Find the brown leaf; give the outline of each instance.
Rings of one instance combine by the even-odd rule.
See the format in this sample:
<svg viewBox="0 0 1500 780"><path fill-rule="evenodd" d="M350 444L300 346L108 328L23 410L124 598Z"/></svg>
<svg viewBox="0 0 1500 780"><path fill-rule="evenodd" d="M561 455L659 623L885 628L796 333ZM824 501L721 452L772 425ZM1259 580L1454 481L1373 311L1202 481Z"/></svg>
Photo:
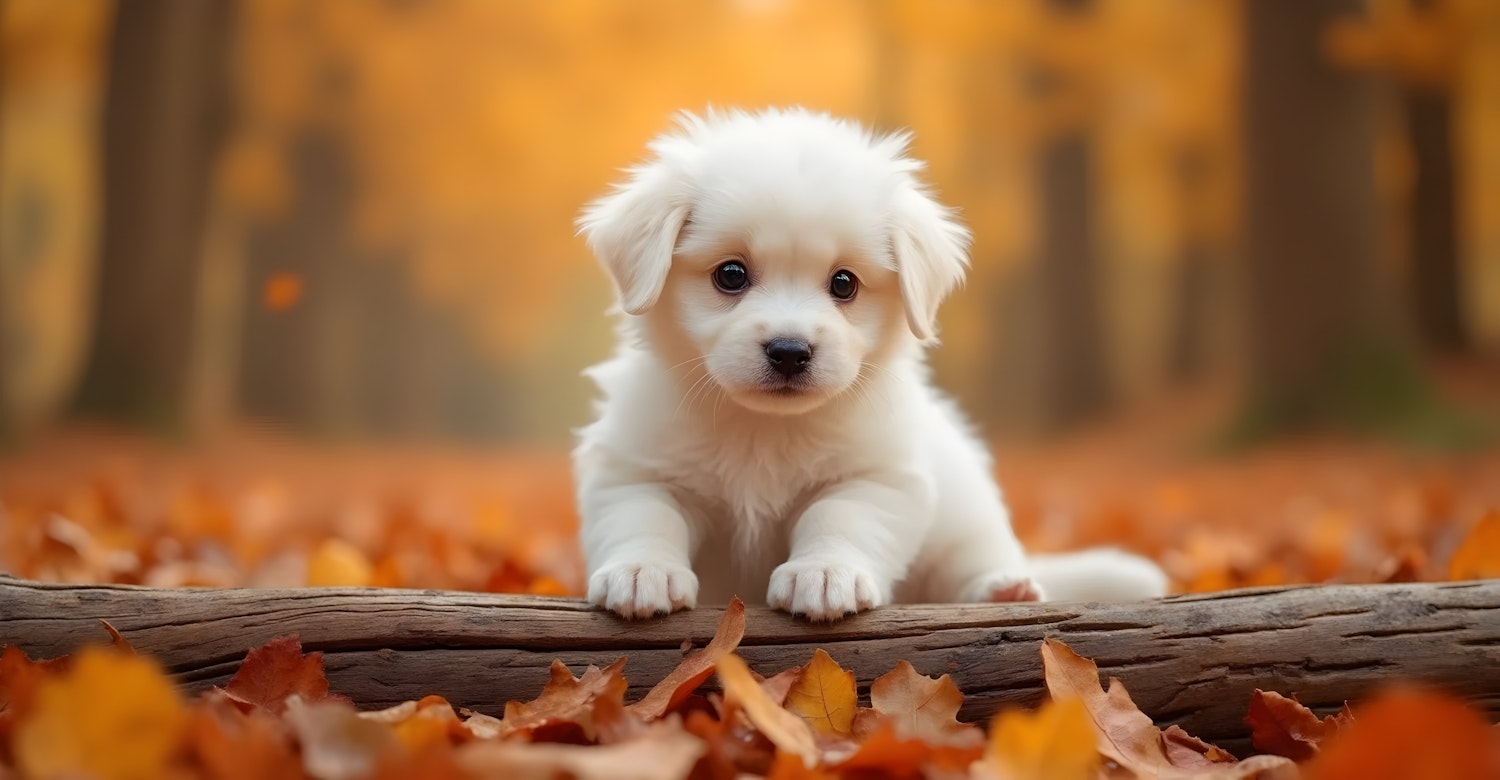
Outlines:
<svg viewBox="0 0 1500 780"><path fill-rule="evenodd" d="M1309 709L1295 700L1277 693L1256 689L1252 695L1245 723L1251 728L1252 743L1256 749L1266 753L1283 756L1299 762L1309 760L1318 754L1321 742L1352 723L1352 715L1346 705L1340 713L1321 720Z"/></svg>
<svg viewBox="0 0 1500 780"><path fill-rule="evenodd" d="M250 650L236 673L224 688L225 694L231 699L244 705L261 707L279 715L285 708L285 702L290 696L297 695L306 703L310 703L343 697L330 696L321 652L304 654L296 634L273 639L264 646Z"/></svg>
<svg viewBox="0 0 1500 780"><path fill-rule="evenodd" d="M869 691L873 710L891 719L897 735L902 738L947 744L980 745L985 735L977 727L958 722L957 715L964 698L948 674L933 678L922 675L906 660L900 660L892 671L874 680Z"/></svg>
<svg viewBox="0 0 1500 780"><path fill-rule="evenodd" d="M770 770L776 751L775 746L762 734L755 731L734 700L723 701L722 716L716 719L704 711L690 712L683 725L684 729L704 742L707 750L695 767L692 777L707 780L731 780L743 774L764 775Z"/></svg>
<svg viewBox="0 0 1500 780"><path fill-rule="evenodd" d="M850 736L857 707L857 696L854 674L840 667L823 649L816 649L811 661L803 668L799 677L789 690L784 704L785 709L804 719L816 734Z"/></svg>
<svg viewBox="0 0 1500 780"><path fill-rule="evenodd" d="M744 603L736 596L726 610L712 639L705 649L687 658L644 697L628 708L632 713L647 720L654 720L678 705L711 676L719 659L736 648L743 637L745 629Z"/></svg>
<svg viewBox="0 0 1500 780"><path fill-rule="evenodd" d="M1195 749L1183 749L1187 743L1180 736L1173 739L1175 747L1170 753L1162 732L1134 704L1125 688L1117 679L1111 678L1107 693L1101 686L1096 663L1080 656L1061 642L1048 638L1042 648L1045 681L1050 694L1057 701L1076 699L1083 701L1094 726L1097 746L1102 755L1138 775L1148 777L1275 778L1295 776L1295 765L1283 757L1258 756L1243 762L1229 763L1216 761Z"/></svg>
<svg viewBox="0 0 1500 780"><path fill-rule="evenodd" d="M810 767L817 763L818 753L813 732L807 721L783 708L772 699L754 678L745 662L733 653L720 659L717 671L727 699L738 704L754 726L781 750L797 755Z"/></svg>
<svg viewBox="0 0 1500 780"><path fill-rule="evenodd" d="M760 685L770 699L779 706L783 706L791 688L801 676L802 670L799 666L778 673L770 677L760 678Z"/></svg>
<svg viewBox="0 0 1500 780"><path fill-rule="evenodd" d="M460 747L457 753L458 763L478 777L502 777L508 780L552 780L565 777L577 780L676 780L686 776L706 750L705 743L685 731L674 720L656 724L638 739L612 745L586 746L559 744L528 744L512 742L477 741Z"/></svg>
<svg viewBox="0 0 1500 780"><path fill-rule="evenodd" d="M983 743L963 747L900 737L893 721L882 715L873 731L861 742L852 754L836 763L834 767L841 775L856 777L870 776L912 778L946 774L956 775L961 773L982 756Z"/></svg>
<svg viewBox="0 0 1500 780"><path fill-rule="evenodd" d="M106 620L100 619L100 622L111 638L112 644L118 650L131 654L137 654L132 645L127 641L115 627Z"/></svg>
<svg viewBox="0 0 1500 780"><path fill-rule="evenodd" d="M554 660L550 672L550 679L536 700L526 703L512 701L506 704L499 735L502 739L518 735L532 738L540 728L575 725L589 742L597 739L596 707L603 700L615 700L623 709L623 697L628 684L620 674L627 660L623 657L602 670L590 665L581 677L576 679L561 660Z"/></svg>
<svg viewBox="0 0 1500 780"><path fill-rule="evenodd" d="M234 706L222 701L199 701L190 711L186 732L186 741L204 776L210 780L261 780L265 778L300 778L304 776L300 760L293 750L290 737L283 724L264 711L258 709L245 713Z"/></svg>

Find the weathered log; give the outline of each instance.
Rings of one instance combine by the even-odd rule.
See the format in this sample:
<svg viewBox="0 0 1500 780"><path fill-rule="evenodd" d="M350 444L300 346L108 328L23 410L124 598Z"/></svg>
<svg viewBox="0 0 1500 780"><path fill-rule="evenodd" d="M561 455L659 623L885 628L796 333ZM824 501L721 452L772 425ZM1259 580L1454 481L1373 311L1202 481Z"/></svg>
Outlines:
<svg viewBox="0 0 1500 780"><path fill-rule="evenodd" d="M1034 705L1043 698L1039 644L1054 636L1098 663L1104 675L1120 677L1141 709L1162 725L1176 723L1202 738L1245 749L1243 720L1252 688L1295 694L1315 710L1329 711L1392 679L1423 681L1455 690L1492 715L1500 712L1500 580L1456 583L1249 589L1128 604L910 605L884 608L831 625L814 625L765 608L750 608L740 653L759 671L770 673L803 663L818 646L855 673L862 688L904 658L925 674L950 674L967 697L963 717L982 720L1003 705ZM455 704L494 714L507 700L535 698L555 657L572 666L604 665L626 654L632 698L640 696L682 660L684 639L701 646L712 636L722 610L709 607L646 622L627 622L571 599L433 591L366 589L215 590L63 585L0 578L0 644L16 644L35 658L67 653L86 643L108 641L97 620L108 619L140 651L156 657L191 690L226 682L248 649L283 634L298 633L306 649L323 651L332 688L365 707L379 707L438 693Z"/></svg>

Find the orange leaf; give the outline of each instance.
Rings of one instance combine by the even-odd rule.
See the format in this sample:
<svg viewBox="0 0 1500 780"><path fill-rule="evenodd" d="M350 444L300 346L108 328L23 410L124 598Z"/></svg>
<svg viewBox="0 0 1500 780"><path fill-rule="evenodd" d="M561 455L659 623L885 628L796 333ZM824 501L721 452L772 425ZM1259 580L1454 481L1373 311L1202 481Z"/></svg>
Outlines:
<svg viewBox="0 0 1500 780"><path fill-rule="evenodd" d="M687 658L644 697L628 708L635 714L648 720L655 719L678 705L711 676L718 660L735 649L743 637L745 629L744 603L736 596L726 610L710 643L701 651Z"/></svg>
<svg viewBox="0 0 1500 780"><path fill-rule="evenodd" d="M809 768L817 763L818 754L812 729L806 721L775 703L752 675L747 665L736 655L731 653L719 660L717 672L727 698L741 706L753 725L780 750L800 756Z"/></svg>
<svg viewBox="0 0 1500 780"><path fill-rule="evenodd" d="M992 723L989 744L981 766L990 775L1008 780L1088 780L1095 777L1100 760L1099 750L1095 746L1095 733L1088 711L1080 699L1071 698L1047 702L1035 712L1013 709L1002 712Z"/></svg>
<svg viewBox="0 0 1500 780"><path fill-rule="evenodd" d="M111 637L112 644L116 649L129 654L137 654L132 645L127 641L116 628L106 620L100 619L101 624Z"/></svg>
<svg viewBox="0 0 1500 780"><path fill-rule="evenodd" d="M530 737L543 727L576 726L590 742L597 738L596 708L602 700L613 699L623 708L623 697L628 684L620 674L627 660L622 657L603 670L590 665L581 677L576 678L560 660L554 660L550 670L550 679L536 700L526 703L513 701L506 704L499 735L502 739L519 733Z"/></svg>
<svg viewBox="0 0 1500 780"><path fill-rule="evenodd" d="M315 587L349 586L360 587L369 586L375 578L375 569L365 554L348 543L336 538L330 538L323 541L312 554L308 564L307 585Z"/></svg>
<svg viewBox="0 0 1500 780"><path fill-rule="evenodd" d="M976 744L983 742L983 733L976 727L958 722L957 715L964 698L948 674L935 679L919 674L909 662L901 660L892 671L872 681L870 693L873 710L891 719L898 737L938 743L958 742Z"/></svg>
<svg viewBox="0 0 1500 780"><path fill-rule="evenodd" d="M191 710L187 726L187 742L207 777L217 780L260 780L264 778L297 778L303 776L300 761L293 750L289 736L282 724L263 710L253 710L247 714L226 705L199 704Z"/></svg>
<svg viewBox="0 0 1500 780"><path fill-rule="evenodd" d="M40 661L31 661L19 647L9 645L0 650L0 715L13 715L29 704L37 686L46 678L64 672L71 664L71 658L66 656Z"/></svg>
<svg viewBox="0 0 1500 780"><path fill-rule="evenodd" d="M1448 576L1450 580L1459 580L1500 578L1500 511L1490 511L1484 515L1463 541L1449 563Z"/></svg>
<svg viewBox="0 0 1500 780"><path fill-rule="evenodd" d="M166 776L168 763L178 744L186 713L174 685L153 662L143 657L88 646L78 653L68 672L42 680L36 691L32 711L16 728L13 744L17 765L25 777L87 776L107 780L152 780Z"/></svg>
<svg viewBox="0 0 1500 780"><path fill-rule="evenodd" d="M296 634L276 638L261 647L250 650L238 670L223 691L231 699L242 704L264 708L279 715L285 708L285 700L295 694L310 703L336 697L330 697L321 651L304 655Z"/></svg>
<svg viewBox="0 0 1500 780"><path fill-rule="evenodd" d="M1257 756L1245 761L1232 763L1221 760L1229 757L1227 753L1181 733L1168 738L1134 704L1125 688L1117 679L1111 678L1107 693L1101 686L1096 663L1080 656L1058 640L1047 639L1042 648L1045 681L1050 694L1057 701L1082 700L1094 727L1097 748L1104 757L1139 775L1159 777L1268 778L1294 776L1296 766L1286 759L1275 756ZM1187 740L1202 746L1203 750L1183 749Z"/></svg>
<svg viewBox="0 0 1500 780"><path fill-rule="evenodd" d="M835 768L844 776L913 777L960 775L983 754L982 743L969 746L957 746L938 744L898 736L894 722L887 717L880 716L876 727L859 745L853 754L836 764Z"/></svg>
<svg viewBox="0 0 1500 780"><path fill-rule="evenodd" d="M1333 780L1337 778L1421 778L1425 780L1462 780L1500 777L1500 753L1490 726L1474 711L1455 698L1432 691L1410 688L1398 688L1386 691L1355 709L1355 721L1321 746L1319 755L1307 765L1307 780Z"/></svg>
<svg viewBox="0 0 1500 780"><path fill-rule="evenodd" d="M786 709L804 719L816 734L850 736L857 707L857 692L853 673L842 669L823 649L816 649L812 659L803 669L799 677L789 690L785 702Z"/></svg>
<svg viewBox="0 0 1500 780"><path fill-rule="evenodd" d="M1267 692L1256 688L1251 698L1246 723L1251 728L1252 743L1257 750L1286 757L1296 761L1306 761L1318 754L1320 743L1352 722L1347 704L1341 713L1319 720L1313 712L1295 700L1275 692Z"/></svg>

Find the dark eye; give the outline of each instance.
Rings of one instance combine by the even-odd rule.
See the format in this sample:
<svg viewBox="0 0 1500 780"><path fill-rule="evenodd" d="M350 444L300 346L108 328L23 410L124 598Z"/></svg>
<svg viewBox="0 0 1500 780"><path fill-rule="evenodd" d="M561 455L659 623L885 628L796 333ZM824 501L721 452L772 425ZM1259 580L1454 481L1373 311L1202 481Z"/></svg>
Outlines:
<svg viewBox="0 0 1500 780"><path fill-rule="evenodd" d="M846 270L840 270L831 277L829 285L829 292L835 298L841 300L849 300L854 297L858 289L858 279L850 272Z"/></svg>
<svg viewBox="0 0 1500 780"><path fill-rule="evenodd" d="M722 264L714 270L712 276L715 286L721 291L727 293L738 293L749 287L749 279L747 270L740 262L730 261Z"/></svg>

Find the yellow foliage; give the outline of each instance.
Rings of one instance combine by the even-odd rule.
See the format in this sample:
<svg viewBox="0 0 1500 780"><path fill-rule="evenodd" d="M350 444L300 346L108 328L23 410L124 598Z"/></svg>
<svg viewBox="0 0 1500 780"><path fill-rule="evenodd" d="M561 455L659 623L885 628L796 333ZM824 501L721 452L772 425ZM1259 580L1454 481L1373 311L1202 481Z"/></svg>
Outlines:
<svg viewBox="0 0 1500 780"><path fill-rule="evenodd" d="M18 765L25 776L40 779L85 776L109 780L154 780L165 776L187 715L176 689L152 660L107 649L88 647L77 654L70 672L40 684L33 712L18 728L14 744Z"/></svg>
<svg viewBox="0 0 1500 780"><path fill-rule="evenodd" d="M854 674L844 670L821 648L816 650L813 657L789 690L784 707L805 720L816 733L833 735L849 735L857 708L857 697Z"/></svg>
<svg viewBox="0 0 1500 780"><path fill-rule="evenodd" d="M1034 712L1012 709L1000 713L992 723L989 745L981 767L993 776L1007 780L1092 780L1101 759L1095 744L1094 728L1086 707L1080 699L1068 699L1060 701L1050 701Z"/></svg>

